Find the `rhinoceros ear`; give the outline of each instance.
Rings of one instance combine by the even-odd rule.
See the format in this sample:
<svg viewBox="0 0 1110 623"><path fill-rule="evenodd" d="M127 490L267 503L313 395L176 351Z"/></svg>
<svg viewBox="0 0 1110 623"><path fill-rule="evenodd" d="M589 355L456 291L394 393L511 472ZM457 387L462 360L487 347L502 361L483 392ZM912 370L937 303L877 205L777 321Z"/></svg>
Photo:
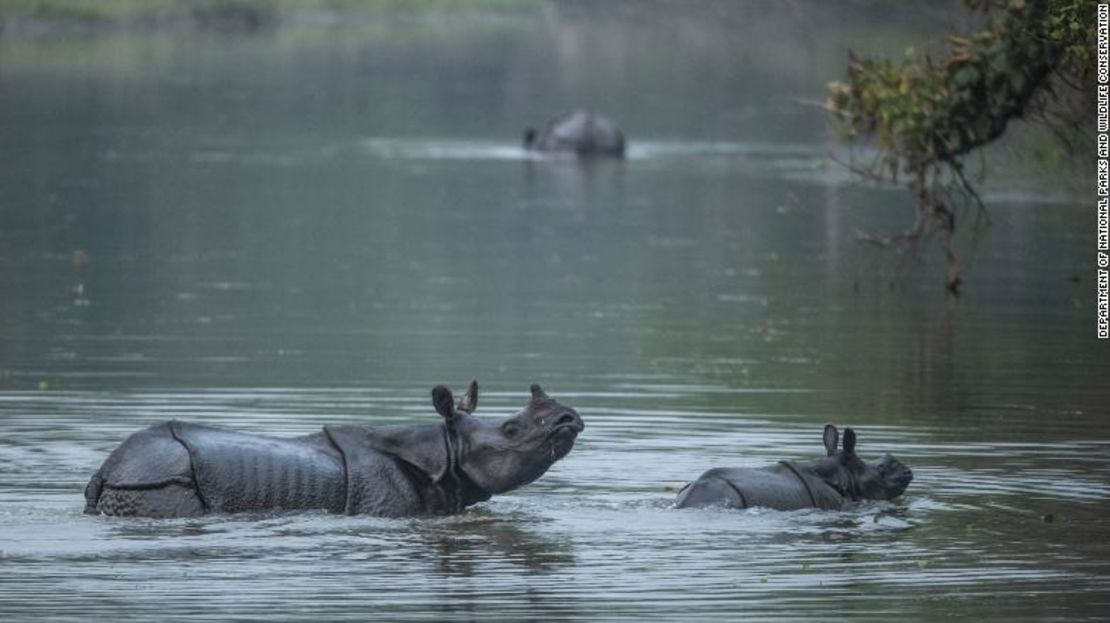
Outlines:
<svg viewBox="0 0 1110 623"><path fill-rule="evenodd" d="M548 399L548 397L539 384L532 384L530 389L531 389L532 402L540 402L544 400Z"/></svg>
<svg viewBox="0 0 1110 623"><path fill-rule="evenodd" d="M836 427L831 424L827 424L824 429L823 438L824 445L827 452L827 456L832 456L835 454L839 440L839 433Z"/></svg>
<svg viewBox="0 0 1110 623"><path fill-rule="evenodd" d="M453 420L455 413L455 409L453 396L451 392L446 386L439 385L432 389L432 398L434 407L439 414L449 421Z"/></svg>
<svg viewBox="0 0 1110 623"><path fill-rule="evenodd" d="M476 380L472 380L466 392L458 402L457 409L469 413L473 413L477 407L479 390L478 382Z"/></svg>
<svg viewBox="0 0 1110 623"><path fill-rule="evenodd" d="M856 439L856 435L853 429L847 428L844 433L843 448L845 454L851 455L855 453Z"/></svg>

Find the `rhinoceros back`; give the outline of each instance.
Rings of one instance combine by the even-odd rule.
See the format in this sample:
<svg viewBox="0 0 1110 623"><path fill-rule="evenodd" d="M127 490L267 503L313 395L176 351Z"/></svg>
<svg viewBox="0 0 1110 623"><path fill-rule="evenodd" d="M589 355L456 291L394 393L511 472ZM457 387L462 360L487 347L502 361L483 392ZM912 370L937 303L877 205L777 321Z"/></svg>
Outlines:
<svg viewBox="0 0 1110 623"><path fill-rule="evenodd" d="M806 508L839 509L843 504L843 498L833 489L810 474L784 462L776 465L758 468L715 468L706 472L682 491L676 501L676 507L683 508L692 507L725 506L735 508L765 507L781 510L793 510Z"/></svg>
<svg viewBox="0 0 1110 623"><path fill-rule="evenodd" d="M576 151L584 155L598 154L623 155L625 147L623 135L609 119L585 110L574 110L552 120L545 129L538 142L538 146L541 150L552 151Z"/></svg>
<svg viewBox="0 0 1110 623"><path fill-rule="evenodd" d="M322 433L293 440L250 434L187 423L172 422L174 437L188 449L197 490L207 510L215 512L235 512L260 509L323 509L342 513L346 500L346 479L343 458Z"/></svg>
<svg viewBox="0 0 1110 623"><path fill-rule="evenodd" d="M294 439L281 439L174 421L156 425L132 435L113 452L89 482L86 492L87 511L112 515L166 517L194 516L208 512L231 512L268 509L324 509L336 512L344 511L347 495L346 474L342 456L322 433Z"/></svg>
<svg viewBox="0 0 1110 623"><path fill-rule="evenodd" d="M205 510L196 495L188 452L173 436L167 422L133 434L111 453L102 466L93 476L85 490L86 512L99 512L111 515L164 517L199 515Z"/></svg>

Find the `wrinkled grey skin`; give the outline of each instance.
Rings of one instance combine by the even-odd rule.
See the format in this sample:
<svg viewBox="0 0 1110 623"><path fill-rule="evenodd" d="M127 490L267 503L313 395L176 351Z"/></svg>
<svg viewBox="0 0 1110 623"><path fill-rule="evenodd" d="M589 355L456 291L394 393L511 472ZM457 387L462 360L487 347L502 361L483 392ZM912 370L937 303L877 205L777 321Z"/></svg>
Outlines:
<svg viewBox="0 0 1110 623"><path fill-rule="evenodd" d="M680 491L675 502L675 508L698 508L714 506L733 508L766 507L781 510L812 508L836 510L861 500L891 500L902 494L913 478L912 471L889 453L874 461L865 462L855 454L856 436L851 427L845 430L843 450L837 450L839 434L834 425L825 426L824 437L827 457L806 466L784 461L764 468L715 468L708 471Z"/></svg>
<svg viewBox="0 0 1110 623"><path fill-rule="evenodd" d="M522 411L500 422L472 416L478 400L478 383L474 381L456 407L449 389L439 385L432 391L434 407L444 420L439 424L381 427L342 426L325 428L322 432L295 438L277 438L176 421L164 422L133 434L118 447L92 477L85 491L87 513L156 517L189 517L214 512L321 509L336 513L400 516L449 514L534 481L570 451L584 424L576 411L548 397L538 385L532 385L532 399Z"/></svg>
<svg viewBox="0 0 1110 623"><path fill-rule="evenodd" d="M531 127L524 132L524 148L546 152L561 152L574 153L580 156L600 156L623 157L625 150L625 139L622 133L610 119L589 111L580 109L559 115L550 121L542 131L538 133Z"/></svg>

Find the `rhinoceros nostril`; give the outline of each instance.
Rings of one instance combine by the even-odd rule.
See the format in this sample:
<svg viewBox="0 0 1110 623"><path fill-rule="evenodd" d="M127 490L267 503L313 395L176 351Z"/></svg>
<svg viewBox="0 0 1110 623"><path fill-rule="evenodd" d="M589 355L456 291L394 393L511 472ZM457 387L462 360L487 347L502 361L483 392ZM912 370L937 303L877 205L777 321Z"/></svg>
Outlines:
<svg viewBox="0 0 1110 623"><path fill-rule="evenodd" d="M575 417L570 413L563 413L558 419L555 424L556 427L564 425L573 425L575 422Z"/></svg>

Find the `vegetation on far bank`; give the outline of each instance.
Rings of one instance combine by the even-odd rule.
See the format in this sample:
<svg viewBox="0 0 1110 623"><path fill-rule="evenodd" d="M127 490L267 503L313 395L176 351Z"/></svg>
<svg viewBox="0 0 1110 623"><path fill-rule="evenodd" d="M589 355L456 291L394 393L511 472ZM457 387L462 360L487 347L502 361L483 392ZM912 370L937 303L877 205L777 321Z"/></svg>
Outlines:
<svg viewBox="0 0 1110 623"><path fill-rule="evenodd" d="M58 33L95 30L122 30L179 29L250 31L304 15L331 15L348 17L362 13L424 11L437 9L454 10L471 8L485 10L536 5L543 0L94 0L4 0L0 5L0 35Z"/></svg>

